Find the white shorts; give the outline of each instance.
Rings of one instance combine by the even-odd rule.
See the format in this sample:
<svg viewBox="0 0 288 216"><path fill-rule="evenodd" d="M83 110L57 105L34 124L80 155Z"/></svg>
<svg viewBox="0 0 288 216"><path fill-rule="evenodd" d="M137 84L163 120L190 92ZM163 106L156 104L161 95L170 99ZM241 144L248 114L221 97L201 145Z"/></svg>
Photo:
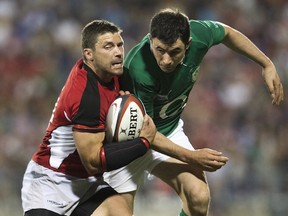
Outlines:
<svg viewBox="0 0 288 216"><path fill-rule="evenodd" d="M33 209L46 209L57 213L61 215L70 215L77 205L78 203L86 200L95 194L95 193L104 188L110 187L107 183L103 181L102 177L99 178L91 177L83 179L65 175L65 174L53 171L42 166L38 164L33 161L30 161L24 175L22 190L21 191L22 205L24 212Z"/></svg>
<svg viewBox="0 0 288 216"><path fill-rule="evenodd" d="M145 155L126 166L116 170L104 173L104 180L113 188L119 193L123 193L137 190L137 187L142 184L149 174L153 169L156 165L170 158L169 156L163 154L153 150L149 150ZM175 143L184 147L188 149L192 150L194 149L190 142L188 138L185 134L183 130L183 122L184 121L180 120L177 127L173 132L168 138Z"/></svg>

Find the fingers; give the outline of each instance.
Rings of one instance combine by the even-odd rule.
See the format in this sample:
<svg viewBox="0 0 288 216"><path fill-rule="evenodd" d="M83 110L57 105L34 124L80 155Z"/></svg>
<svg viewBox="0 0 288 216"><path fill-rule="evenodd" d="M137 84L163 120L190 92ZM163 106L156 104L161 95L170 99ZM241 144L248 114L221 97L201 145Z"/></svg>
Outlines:
<svg viewBox="0 0 288 216"><path fill-rule="evenodd" d="M221 156L222 154L223 153L216 150L208 148L201 148L203 149L198 149L194 151L204 151L209 153L209 154Z"/></svg>
<svg viewBox="0 0 288 216"><path fill-rule="evenodd" d="M275 105L279 105L284 99L284 93L282 84L280 82L276 82L278 83L274 85L274 90L272 94L271 93L272 99L272 104Z"/></svg>
<svg viewBox="0 0 288 216"><path fill-rule="evenodd" d="M211 159L211 160L216 161L222 162L226 163L229 159L228 157L224 156L223 157L223 153L212 149L207 148L206 150L210 152L213 156Z"/></svg>
<svg viewBox="0 0 288 216"><path fill-rule="evenodd" d="M199 166L202 169L206 171L213 172L219 169L223 166L228 162L229 158L223 155L222 152L217 151L209 148L205 148L203 149L199 149L194 151L194 153L196 153L197 157L196 162ZM195 158L195 154L194 155Z"/></svg>
<svg viewBox="0 0 288 216"><path fill-rule="evenodd" d="M120 90L119 93L121 96L131 94L129 93L131 92L127 91Z"/></svg>
<svg viewBox="0 0 288 216"><path fill-rule="evenodd" d="M213 162L215 165L216 166L222 167L223 166L227 163L228 160L223 160L221 161L213 161Z"/></svg>
<svg viewBox="0 0 288 216"><path fill-rule="evenodd" d="M210 169L209 171L213 172L219 169L227 163L229 159L228 157L222 155L222 152L217 152L215 156L215 153L211 159L210 164Z"/></svg>
<svg viewBox="0 0 288 216"><path fill-rule="evenodd" d="M219 162L227 163L229 159L229 158L225 156L222 156L216 160Z"/></svg>
<svg viewBox="0 0 288 216"><path fill-rule="evenodd" d="M146 114L143 119L143 123L142 128L140 132L140 136L142 136L146 138L150 143L152 143L155 137L157 130L155 125L151 117L150 117Z"/></svg>
<svg viewBox="0 0 288 216"><path fill-rule="evenodd" d="M223 156L221 152L219 152L221 155L214 156L212 161L216 163L216 164L220 163L218 164L223 164L224 165L228 162L229 158L225 156Z"/></svg>
<svg viewBox="0 0 288 216"><path fill-rule="evenodd" d="M143 119L143 123L142 130L146 128L144 127L147 127L149 123L149 116L146 114Z"/></svg>
<svg viewBox="0 0 288 216"><path fill-rule="evenodd" d="M265 67L262 72L264 77L264 80L267 86L269 91L272 98L272 104L275 105L279 105L284 99L284 94L283 87L281 83L281 81L278 75L274 65L272 63L271 67Z"/></svg>
<svg viewBox="0 0 288 216"><path fill-rule="evenodd" d="M212 161L211 161L209 166L207 168L206 166L206 171L212 172L216 171L225 165L226 165L227 161L227 160L220 161L214 160Z"/></svg>
<svg viewBox="0 0 288 216"><path fill-rule="evenodd" d="M229 159L226 157L223 156L221 157L211 161L211 164L216 167L220 167L219 168L223 166L227 163Z"/></svg>

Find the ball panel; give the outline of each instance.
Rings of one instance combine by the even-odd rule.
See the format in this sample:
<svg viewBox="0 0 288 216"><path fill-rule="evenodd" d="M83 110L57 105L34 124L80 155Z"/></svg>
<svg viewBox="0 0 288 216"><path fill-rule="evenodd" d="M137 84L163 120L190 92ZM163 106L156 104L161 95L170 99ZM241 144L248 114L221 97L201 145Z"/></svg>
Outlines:
<svg viewBox="0 0 288 216"><path fill-rule="evenodd" d="M143 121L143 113L141 109L138 105L138 104L133 101L127 101L123 109L126 112L121 112L121 114L118 119L118 122L117 127L115 131L115 141L130 140L139 137L140 131L142 127Z"/></svg>
<svg viewBox="0 0 288 216"><path fill-rule="evenodd" d="M108 142L112 141L117 142L129 140L139 137L143 122L143 119L146 112L143 104L136 96L129 94L131 95L126 95L120 96L112 103L109 109L107 116L107 123L106 138Z"/></svg>
<svg viewBox="0 0 288 216"><path fill-rule="evenodd" d="M117 98L110 106L110 107L107 114L106 123L106 139L109 143L110 142L113 140L114 133L117 125L117 121L120 109L121 101L122 103L122 98Z"/></svg>

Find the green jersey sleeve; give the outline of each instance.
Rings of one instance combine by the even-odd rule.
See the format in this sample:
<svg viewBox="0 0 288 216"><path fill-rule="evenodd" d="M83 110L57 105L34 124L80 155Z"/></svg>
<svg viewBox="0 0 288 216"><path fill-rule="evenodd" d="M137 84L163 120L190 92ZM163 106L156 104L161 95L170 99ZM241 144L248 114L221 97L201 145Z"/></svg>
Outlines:
<svg viewBox="0 0 288 216"><path fill-rule="evenodd" d="M225 35L225 31L223 25L219 22L207 20L203 21L204 20L190 20L190 32L192 39L192 41L199 41L206 44L208 48L212 47L214 45L218 44L223 40Z"/></svg>

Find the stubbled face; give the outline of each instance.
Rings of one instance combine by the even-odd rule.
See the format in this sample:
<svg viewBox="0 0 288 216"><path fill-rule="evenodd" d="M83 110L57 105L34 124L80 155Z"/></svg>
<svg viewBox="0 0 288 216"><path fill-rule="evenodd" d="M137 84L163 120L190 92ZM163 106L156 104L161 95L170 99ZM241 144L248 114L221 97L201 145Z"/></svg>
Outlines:
<svg viewBox="0 0 288 216"><path fill-rule="evenodd" d="M155 38L150 38L151 50L153 53L156 59L158 65L162 71L166 73L170 73L174 71L179 64L181 63L185 56L186 48L185 44L178 38L176 42L172 44L167 45L169 44L162 43L159 39Z"/></svg>
<svg viewBox="0 0 288 216"><path fill-rule="evenodd" d="M112 77L116 75L118 76L123 74L123 70L124 48L124 43L120 33L105 33L105 34L98 36L97 42L95 44L94 50L88 48L84 50L84 54L87 59L85 63L89 65L93 70L103 81L108 82L112 79Z"/></svg>

